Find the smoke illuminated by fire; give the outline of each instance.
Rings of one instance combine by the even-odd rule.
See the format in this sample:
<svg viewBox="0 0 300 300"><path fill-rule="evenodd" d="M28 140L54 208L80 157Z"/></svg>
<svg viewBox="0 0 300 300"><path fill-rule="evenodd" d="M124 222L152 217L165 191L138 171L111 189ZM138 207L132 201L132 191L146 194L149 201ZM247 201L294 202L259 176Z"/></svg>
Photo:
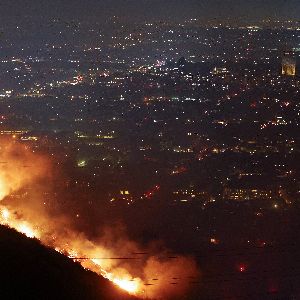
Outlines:
<svg viewBox="0 0 300 300"><path fill-rule="evenodd" d="M28 222L22 221L17 221L13 219L10 212L6 207L0 206L1 213L1 217L0 221L2 225L6 225L10 227L12 227L21 233L25 234L27 237L32 238L39 238L39 235L37 231L32 228L31 227Z"/></svg>
<svg viewBox="0 0 300 300"><path fill-rule="evenodd" d="M141 298L145 297L159 299L179 297L189 289L188 278L199 276L195 262L191 258L177 257L172 260L156 256L144 257L131 263L130 258L125 261L117 259L119 254L138 253L144 250L135 243L126 239L124 232L112 233L111 229L97 241L90 241L85 234L74 229L70 218L62 213L53 217L43 204L41 195L25 201L21 199L14 201L14 193L19 191L26 187L40 189L38 181L51 173L51 165L47 159L32 152L30 148L16 142L2 141L0 149L0 201L0 224L13 228L30 238L37 238L45 245L53 248L57 251L80 263L84 267L106 278L122 289ZM182 278L181 282L171 283L172 278Z"/></svg>

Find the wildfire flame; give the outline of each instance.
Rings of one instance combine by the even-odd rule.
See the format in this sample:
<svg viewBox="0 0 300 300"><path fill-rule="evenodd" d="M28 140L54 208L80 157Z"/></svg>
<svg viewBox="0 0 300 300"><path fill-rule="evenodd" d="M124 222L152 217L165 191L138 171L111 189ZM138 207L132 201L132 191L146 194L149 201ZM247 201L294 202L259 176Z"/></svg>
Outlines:
<svg viewBox="0 0 300 300"><path fill-rule="evenodd" d="M28 222L24 221L17 220L11 212L6 207L0 206L0 224L3 225L7 226L14 229L30 238L39 238L39 234L37 230L33 229L31 225Z"/></svg>
<svg viewBox="0 0 300 300"><path fill-rule="evenodd" d="M112 280L112 281L121 288L125 290L130 293L135 294L136 294L139 289L139 288L138 284L133 281L124 280L115 278L114 278L110 280Z"/></svg>
<svg viewBox="0 0 300 300"><path fill-rule="evenodd" d="M184 277L198 276L197 268L193 260L182 257L174 262L166 261L162 261L152 256L141 262L138 268L133 271L132 266L114 261L105 260L100 258L106 256L110 257L113 252L104 242L105 248L100 244L90 241L85 235L73 230L69 219L59 215L57 221L45 211L38 212L43 207L40 200L38 206L30 201L20 205L6 200L0 203L0 224L14 229L30 238L35 238L39 240L46 246L54 248L57 251L80 263L84 268L92 271L106 278L115 284L115 285L131 294L142 298L146 296L161 299L165 299L185 293L189 286L187 282L167 287L172 277ZM0 160L6 163L0 165L0 201L14 192L19 190L23 187L32 183L37 179L45 175L47 171L47 167L44 159L32 154L28 148L9 144L3 147L0 143ZM22 167L34 161L34 165L30 173ZM147 278L159 278L161 279L153 284L149 284ZM125 244L120 244L114 249L122 249ZM67 223L60 222L60 218L66 220ZM137 246L133 246L134 250L139 249ZM131 245L129 240L125 245ZM131 253L136 252L140 251L131 251Z"/></svg>
<svg viewBox="0 0 300 300"><path fill-rule="evenodd" d="M28 222L21 220L14 216L8 208L4 206L0 206L0 224L12 228L25 235L29 238L35 238L41 240L43 243L43 239L41 239L41 234L38 229L31 226ZM86 259L88 260L100 269L98 273L109 280L122 289L133 295L138 295L141 291L141 286L138 282L132 279L120 278L109 272L101 268L100 260L96 259ZM78 262L79 254L76 250L70 249L62 249L58 246L59 247L55 247L55 250L61 253L67 253L68 257ZM4 184L0 184L0 188L1 186Z"/></svg>

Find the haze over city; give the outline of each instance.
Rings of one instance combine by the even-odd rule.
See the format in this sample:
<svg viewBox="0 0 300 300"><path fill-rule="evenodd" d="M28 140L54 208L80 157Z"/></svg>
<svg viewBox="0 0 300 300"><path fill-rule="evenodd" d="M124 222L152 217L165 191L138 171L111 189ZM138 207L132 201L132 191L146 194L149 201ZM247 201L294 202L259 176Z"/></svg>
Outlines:
<svg viewBox="0 0 300 300"><path fill-rule="evenodd" d="M246 299L296 299L300 297L299 217L300 185L300 104L299 99L300 77L300 2L291 0L257 1L146 0L26 1L15 0L0 2L0 239L1 291L5 299L92 299L110 300L151 299L155 300Z"/></svg>

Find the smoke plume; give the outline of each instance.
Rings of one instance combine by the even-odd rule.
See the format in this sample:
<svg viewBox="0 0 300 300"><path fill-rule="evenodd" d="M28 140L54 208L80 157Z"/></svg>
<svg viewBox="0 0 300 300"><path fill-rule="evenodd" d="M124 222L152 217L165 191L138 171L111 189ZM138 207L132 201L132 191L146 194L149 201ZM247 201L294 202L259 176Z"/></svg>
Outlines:
<svg viewBox="0 0 300 300"><path fill-rule="evenodd" d="M75 227L69 215L65 212L53 213L45 203L45 193L49 188L45 183L51 176L53 168L50 160L45 156L36 153L29 147L15 141L2 140L0 144L0 201L0 224L14 228L25 235L39 239L45 245L51 247L80 263L84 267L93 271L107 278L123 289L142 298L163 299L179 299L189 290L191 278L200 276L193 258L178 256L168 258L167 250L163 252L154 249L145 249L126 237L126 230L122 226L114 228L107 225L100 237L92 240L87 237L87 233L78 231ZM30 190L30 199L25 195Z"/></svg>

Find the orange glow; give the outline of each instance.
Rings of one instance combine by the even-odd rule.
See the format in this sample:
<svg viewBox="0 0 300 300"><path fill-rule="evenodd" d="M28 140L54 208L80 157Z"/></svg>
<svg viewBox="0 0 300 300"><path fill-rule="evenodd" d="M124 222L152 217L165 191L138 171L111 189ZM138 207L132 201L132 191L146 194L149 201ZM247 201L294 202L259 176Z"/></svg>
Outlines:
<svg viewBox="0 0 300 300"><path fill-rule="evenodd" d="M182 281L179 285L169 286L169 281L173 276L188 278L192 276L198 276L196 265L191 258L179 257L174 261L160 259L158 255L149 256L142 260L138 260L133 264L112 258L135 253L144 252L145 250L128 239L125 233L109 226L107 235L101 236L95 241L88 238L84 233L74 229L72 218L61 212L54 216L47 210L44 204L45 200L39 195L40 183L35 187L36 180L47 176L51 169L48 160L16 142L12 144L2 144L0 154L0 179L0 224L14 229L28 237L39 239L42 244L55 250L60 253L81 264L83 268L87 269L109 280L120 288L135 296L142 298L146 295L150 298L171 299L184 295L190 287L187 281ZM11 195L17 193L26 187L37 192L37 196L27 197L19 196L15 197ZM152 195L159 191L160 187L156 184L150 192ZM159 279L152 285L147 284L149 278L158 278L159 273Z"/></svg>
<svg viewBox="0 0 300 300"><path fill-rule="evenodd" d="M3 219L3 221L8 222L9 216L10 218L10 213L8 209L4 208L3 209L1 212L1 216Z"/></svg>
<svg viewBox="0 0 300 300"><path fill-rule="evenodd" d="M36 237L37 234L34 231L29 225L25 224L19 224L21 225L17 227L17 230L22 233L26 235L27 237L32 238Z"/></svg>
<svg viewBox="0 0 300 300"><path fill-rule="evenodd" d="M112 281L121 288L132 294L136 294L138 292L139 288L138 284L136 282L132 281L125 280L114 278Z"/></svg>
<svg viewBox="0 0 300 300"><path fill-rule="evenodd" d="M30 224L22 220L20 220L5 207L1 206L0 207L0 224L3 225L7 226L14 229L30 238L36 238L40 237L38 231L34 230Z"/></svg>
<svg viewBox="0 0 300 300"><path fill-rule="evenodd" d="M6 185L5 185L3 180L2 179L1 177L0 180L0 199L2 199L6 196L7 196L9 192Z"/></svg>
<svg viewBox="0 0 300 300"><path fill-rule="evenodd" d="M28 223L24 221L16 219L12 213L5 207L0 207L0 224L7 226L14 229L30 238L36 238L40 239L40 233L35 229ZM140 285L141 279L129 279L119 278L116 274L110 273L101 268L101 260L97 259L86 259L91 262L95 265L100 268L99 274L111 281L117 286L131 294L137 295L140 291ZM75 261L79 261L77 258L81 256L77 250L71 249L64 249L57 247L54 249L61 254L67 254L67 256Z"/></svg>

